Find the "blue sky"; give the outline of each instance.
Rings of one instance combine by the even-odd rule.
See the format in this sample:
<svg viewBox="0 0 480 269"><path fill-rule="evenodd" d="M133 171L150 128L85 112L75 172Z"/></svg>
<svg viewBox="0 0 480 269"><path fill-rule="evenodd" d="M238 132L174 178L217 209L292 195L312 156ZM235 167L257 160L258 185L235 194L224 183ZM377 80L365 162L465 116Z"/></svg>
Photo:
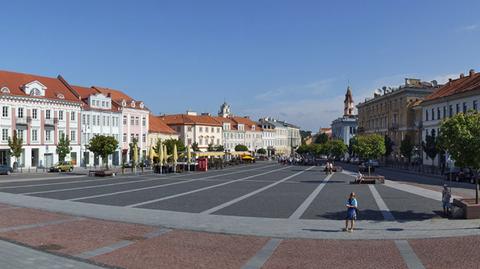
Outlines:
<svg viewBox="0 0 480 269"><path fill-rule="evenodd" d="M381 86L399 86L405 77L417 77L426 80L446 80L472 68L480 71L480 1L293 1L246 1L180 1L20 1L3 1L0 28L0 69L52 76L60 74L72 83L86 86L97 85L121 89L136 99L143 100L154 113L180 113L190 109L200 112L216 113L224 99L231 104L234 113L255 118L271 115L314 131L329 125L332 120L342 114L344 93L348 84L352 86L355 102L360 101Z"/></svg>

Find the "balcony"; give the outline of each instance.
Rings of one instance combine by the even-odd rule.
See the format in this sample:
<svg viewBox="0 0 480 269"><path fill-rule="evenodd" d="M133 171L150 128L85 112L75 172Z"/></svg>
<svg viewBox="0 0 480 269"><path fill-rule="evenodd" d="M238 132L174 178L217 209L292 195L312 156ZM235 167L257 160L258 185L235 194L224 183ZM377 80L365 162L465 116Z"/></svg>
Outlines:
<svg viewBox="0 0 480 269"><path fill-rule="evenodd" d="M51 119L46 119L44 120L44 124L50 126L54 126L57 122L58 124L58 118L49 118Z"/></svg>
<svg viewBox="0 0 480 269"><path fill-rule="evenodd" d="M16 119L16 124L19 125L26 125L31 121L30 117L19 117L17 118Z"/></svg>
<svg viewBox="0 0 480 269"><path fill-rule="evenodd" d="M391 125L390 123L390 127L389 130L394 131L398 130L399 126L399 124L397 123L392 123Z"/></svg>

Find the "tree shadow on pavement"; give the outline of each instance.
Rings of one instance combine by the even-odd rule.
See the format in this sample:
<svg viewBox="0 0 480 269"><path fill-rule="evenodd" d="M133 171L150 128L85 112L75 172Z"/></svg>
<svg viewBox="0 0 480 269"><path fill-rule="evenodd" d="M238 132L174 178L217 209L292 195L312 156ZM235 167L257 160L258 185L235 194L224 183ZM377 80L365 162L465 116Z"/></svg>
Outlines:
<svg viewBox="0 0 480 269"><path fill-rule="evenodd" d="M417 212L410 210L405 211L390 211L396 221L401 223L404 222L425 220L440 217L441 211L421 212ZM375 210L368 209L364 210L360 210L356 220L368 220L378 222L385 221L381 211ZM329 212L315 215L320 218L332 220L344 220L346 216L346 209L345 211Z"/></svg>

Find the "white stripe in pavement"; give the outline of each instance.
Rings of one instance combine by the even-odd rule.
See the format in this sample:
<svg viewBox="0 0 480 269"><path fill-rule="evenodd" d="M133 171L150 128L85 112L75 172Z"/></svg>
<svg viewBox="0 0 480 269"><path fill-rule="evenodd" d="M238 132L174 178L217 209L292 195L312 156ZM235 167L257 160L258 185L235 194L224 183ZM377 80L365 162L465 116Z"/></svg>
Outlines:
<svg viewBox="0 0 480 269"><path fill-rule="evenodd" d="M165 200L171 199L183 196L202 191L222 186L237 182L239 182L252 178L260 176L271 173L289 168L290 167L283 167L278 169L277 169L245 177L246 178L237 179L218 184L186 192L173 195L156 199L142 202L124 206L127 207L136 207Z"/></svg>
<svg viewBox="0 0 480 269"><path fill-rule="evenodd" d="M385 186L396 189L402 191L410 193L427 198L434 199L432 200L442 201L442 194L440 191L436 191L427 189L421 187L415 186L408 184L404 184L396 182L389 180L385 180ZM457 199L461 198L460 196L454 195L451 197Z"/></svg>
<svg viewBox="0 0 480 269"><path fill-rule="evenodd" d="M75 178L88 177L85 175L76 175L78 176L70 175L72 176L64 177L52 177L34 178L18 179L6 180L2 180L1 179L0 184L4 183L21 182L36 181L49 180L64 179L71 178Z"/></svg>
<svg viewBox="0 0 480 269"><path fill-rule="evenodd" d="M395 244L400 253L405 263L409 269L423 269L425 268L422 263L409 244L407 240L394 240Z"/></svg>
<svg viewBox="0 0 480 269"><path fill-rule="evenodd" d="M66 199L69 201L75 201L87 199L96 198L121 194L126 193L138 191L165 187L173 185L182 184L195 181L200 181L206 179L218 177L228 175L236 174L244 172L257 170L262 168L266 168L263 165L262 167L258 167L250 169L239 171L213 175L210 176L193 179L177 182L159 185L148 187L139 188L122 191L115 192L88 196L75 198L71 199Z"/></svg>
<svg viewBox="0 0 480 269"><path fill-rule="evenodd" d="M258 269L262 268L265 263L270 257L271 256L282 241L282 239L275 238L271 238L264 246L264 247L257 252L254 257L252 257L243 267L242 265L242 269Z"/></svg>
<svg viewBox="0 0 480 269"><path fill-rule="evenodd" d="M334 174L329 174L322 182L322 183L317 186L317 187L304 201L289 218L290 219L299 219L307 209L320 192L325 186L332 176Z"/></svg>
<svg viewBox="0 0 480 269"><path fill-rule="evenodd" d="M368 186L373 196L375 201L385 220L390 221L395 221L395 219L394 217L391 213L389 209L380 195L376 189L374 185L368 184Z"/></svg>
<svg viewBox="0 0 480 269"><path fill-rule="evenodd" d="M91 182L96 182L108 180L112 180L114 178L106 178L102 179L98 179L80 180L64 182L46 183L40 184L22 185L12 186L0 187L0 189L13 189L31 187L35 187L44 186L57 185L74 183Z"/></svg>
<svg viewBox="0 0 480 269"><path fill-rule="evenodd" d="M123 182L119 182L104 184L87 186L70 188L58 189L50 190L46 191L30 192L24 193L20 193L18 194L29 195L42 194L49 193L60 192L76 190L88 189L102 187L111 186L124 185L141 182L148 182L157 180L161 180L163 178L153 178L151 179L146 179L138 180Z"/></svg>
<svg viewBox="0 0 480 269"><path fill-rule="evenodd" d="M302 171L296 173L266 186L256 190L252 192L237 198L230 201L217 206L204 211L199 214L211 214L217 211L236 203L252 196L264 191L281 183L286 181L307 171L314 168L316 166L312 166Z"/></svg>

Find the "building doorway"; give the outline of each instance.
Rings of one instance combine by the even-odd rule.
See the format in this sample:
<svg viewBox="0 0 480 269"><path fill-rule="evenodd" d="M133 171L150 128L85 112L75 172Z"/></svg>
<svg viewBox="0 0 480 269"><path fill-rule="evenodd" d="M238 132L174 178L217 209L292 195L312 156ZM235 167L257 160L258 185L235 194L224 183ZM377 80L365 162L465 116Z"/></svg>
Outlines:
<svg viewBox="0 0 480 269"><path fill-rule="evenodd" d="M45 153L44 156L45 168L49 168L53 166L54 165L53 160L53 153Z"/></svg>
<svg viewBox="0 0 480 269"><path fill-rule="evenodd" d="M8 150L0 150L0 164L2 165L6 165L10 166L10 151Z"/></svg>
<svg viewBox="0 0 480 269"><path fill-rule="evenodd" d="M38 166L39 156L39 149L37 148L32 148L31 151L31 165L32 167L36 167Z"/></svg>

